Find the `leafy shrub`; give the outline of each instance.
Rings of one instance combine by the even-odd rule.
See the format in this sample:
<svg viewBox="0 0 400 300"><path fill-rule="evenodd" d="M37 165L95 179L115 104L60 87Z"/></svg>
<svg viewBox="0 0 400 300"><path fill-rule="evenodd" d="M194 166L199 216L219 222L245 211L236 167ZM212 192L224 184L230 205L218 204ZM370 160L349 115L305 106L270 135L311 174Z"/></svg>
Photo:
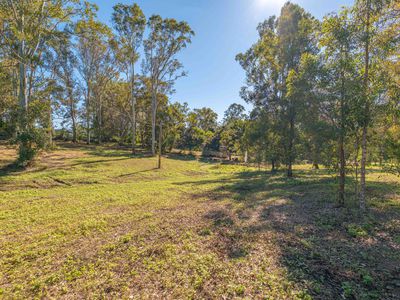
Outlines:
<svg viewBox="0 0 400 300"><path fill-rule="evenodd" d="M364 237L368 235L368 231L363 227L355 224L351 224L347 226L347 232L353 237Z"/></svg>
<svg viewBox="0 0 400 300"><path fill-rule="evenodd" d="M45 129L37 128L33 128L29 130L22 133L18 135L17 140L19 144L18 157L18 165L25 166L32 162L39 151L47 147L48 145L48 137Z"/></svg>

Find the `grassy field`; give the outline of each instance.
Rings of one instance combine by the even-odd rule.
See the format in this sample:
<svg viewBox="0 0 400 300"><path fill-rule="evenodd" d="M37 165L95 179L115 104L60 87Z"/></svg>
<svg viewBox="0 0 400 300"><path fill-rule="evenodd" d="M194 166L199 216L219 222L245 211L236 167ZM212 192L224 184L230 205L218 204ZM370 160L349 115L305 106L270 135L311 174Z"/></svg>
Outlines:
<svg viewBox="0 0 400 300"><path fill-rule="evenodd" d="M311 170L308 166L297 167L295 179L287 180L282 173L273 174L248 167L198 160L182 156L165 157L162 170L155 169L157 159L139 155L132 158L127 150L65 145L55 151L42 155L34 167L21 171L6 166L15 159L15 149L0 145L0 298L11 299L44 298L188 299L400 299L400 179L375 169L369 170L369 211L365 217L359 216L351 191L353 187L349 184L349 197L345 208L335 208L336 178L326 170Z"/></svg>

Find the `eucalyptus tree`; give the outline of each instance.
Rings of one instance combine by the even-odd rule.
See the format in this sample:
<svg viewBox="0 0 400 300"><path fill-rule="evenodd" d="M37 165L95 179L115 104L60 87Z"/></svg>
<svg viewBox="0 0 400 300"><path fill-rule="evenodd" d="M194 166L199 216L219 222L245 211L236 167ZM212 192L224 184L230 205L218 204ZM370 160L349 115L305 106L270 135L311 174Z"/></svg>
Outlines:
<svg viewBox="0 0 400 300"><path fill-rule="evenodd" d="M359 116L359 122L362 128L361 147L361 165L360 188L359 205L361 210L366 210L366 170L368 150L368 134L369 128L372 124L374 111L374 105L382 92L377 74L381 64L384 60L383 53L379 51L379 47L373 47L378 45L378 41L383 31L382 24L382 20L385 19L385 13L387 8L398 1L388 0L357 0L353 8L353 16L358 26L359 36L359 52L364 57L362 66L360 69L360 74L363 78L362 91L362 97L361 108Z"/></svg>
<svg viewBox="0 0 400 300"><path fill-rule="evenodd" d="M300 144L303 146L303 158L312 161L314 169L319 169L319 164L323 162L321 157L327 142L330 130L321 114L321 107L325 98L323 90L326 82L326 73L321 56L309 53L304 53L301 58L297 72L292 69L287 79L287 94L289 98L300 99L302 100L297 102L298 127Z"/></svg>
<svg viewBox="0 0 400 300"><path fill-rule="evenodd" d="M98 51L96 51L97 62L95 64L93 76L94 80L92 88L92 102L93 128L96 134L97 142L101 145L103 138L103 128L104 122L103 118L105 111L107 108L104 103L105 102L108 90L112 84L118 77L118 71L115 65L115 59L112 52L109 42L109 40L105 40L102 44L99 45Z"/></svg>
<svg viewBox="0 0 400 300"><path fill-rule="evenodd" d="M377 106L377 122L374 122L373 131L375 139L371 142L372 146L378 146L379 150L379 159L384 169L400 176L400 79L400 40L399 36L400 28L400 2L392 1L382 9L379 25L379 36L375 39L374 48L375 56L378 49L382 58L376 71L384 91Z"/></svg>
<svg viewBox="0 0 400 300"><path fill-rule="evenodd" d="M81 89L83 92L85 115L86 141L89 145L91 142L91 129L95 110L94 103L95 105L94 93L96 81L96 73L102 60L108 53L110 47L108 42L110 38L111 32L107 26L97 20L97 16L98 6L85 2L84 18L78 20L75 26L75 35L77 36L77 40L75 44L79 67L78 69L81 79Z"/></svg>
<svg viewBox="0 0 400 300"><path fill-rule="evenodd" d="M245 108L241 105L236 103L232 103L224 113L224 117L222 125L220 131L221 142L226 148L230 160L232 153L244 153L245 149L244 150L243 140L246 124L247 116L245 112Z"/></svg>
<svg viewBox="0 0 400 300"><path fill-rule="evenodd" d="M18 109L16 101L16 93L17 91L15 83L16 83L15 76L14 62L7 57L1 57L0 60L0 138L10 138L15 135L15 128L16 124L15 120Z"/></svg>
<svg viewBox="0 0 400 300"><path fill-rule="evenodd" d="M288 96L287 80L292 72L297 72L300 64L301 58L304 53L317 53L316 41L314 32L316 21L313 17L298 5L288 2L282 7L280 18L271 17L258 26L259 40L246 53L237 55L237 59L246 72L246 82L247 86L242 89L241 95L248 102L260 107L267 112L271 112L279 122L280 133L285 139L282 146L284 151L288 178L293 176L292 166L295 158L295 147L296 127L299 104L304 99Z"/></svg>
<svg viewBox="0 0 400 300"><path fill-rule="evenodd" d="M70 35L66 29L64 38L60 40L59 46L55 48L55 54L51 62L54 74L61 88L60 99L61 108L64 113L62 118L65 120L69 120L71 124L72 134L72 140L75 144L77 140L78 112L79 94L78 84L76 76L78 65L77 66L78 61L73 48Z"/></svg>
<svg viewBox="0 0 400 300"><path fill-rule="evenodd" d="M141 45L146 24L146 18L139 6L136 4L131 5L117 4L114 8L113 16L112 17L114 28L117 32L116 41L118 46L117 53L117 58L122 65L129 80L130 86L131 112L132 134L132 152L135 153L136 141L136 109L135 86L135 64L139 57L139 49Z"/></svg>
<svg viewBox="0 0 400 300"><path fill-rule="evenodd" d="M191 150L204 150L206 146L210 143L215 135L218 124L217 123L217 115L211 108L204 107L200 109L195 109L191 111L187 114L186 123L186 128L184 133L184 137L182 143L183 148L188 148Z"/></svg>
<svg viewBox="0 0 400 300"><path fill-rule="evenodd" d="M189 109L187 103L182 103L177 102L173 103L168 103L166 109L163 110L160 115L163 123L164 133L163 139L164 143L163 147L168 148L166 149L171 150L177 146L181 141L184 135L187 116Z"/></svg>
<svg viewBox="0 0 400 300"><path fill-rule="evenodd" d="M6 46L10 52L13 59L17 60L18 66L16 71L18 75L18 95L20 111L19 123L20 139L19 151L21 160L31 160L35 154L34 128L33 118L28 116L29 110L29 104L32 98L32 94L35 74L37 67L41 62L41 56L44 50L52 47L52 42L54 38L58 33L62 24L70 22L73 17L78 14L78 0L60 0L54 1L38 0L16 1L10 0L0 1L0 14L2 18L3 27L4 31L2 33L5 38Z"/></svg>
<svg viewBox="0 0 400 300"><path fill-rule="evenodd" d="M163 19L158 15L152 15L148 21L149 32L149 36L144 42L145 59L143 65L144 72L150 79L150 84L152 100L152 117L151 121L152 127L152 142L151 144L152 154L155 155L156 133L156 124L158 104L158 94L167 94L173 91L173 85L178 78L187 75L182 71L183 65L177 58L177 54L183 49L187 47L191 42L194 32L186 22L179 22L174 19Z"/></svg>
<svg viewBox="0 0 400 300"><path fill-rule="evenodd" d="M335 131L337 143L339 182L338 203L342 206L345 200L346 166L348 155L345 150L346 142L349 138L352 131L357 131L354 116L355 107L359 104L359 79L355 75L357 68L357 62L359 57L355 51L356 47L355 38L357 32L349 10L344 8L339 14L332 14L324 18L322 25L320 41L320 45L323 50L322 56L324 60L326 73L326 83L324 87L326 94L326 100L322 108L322 112L327 118Z"/></svg>

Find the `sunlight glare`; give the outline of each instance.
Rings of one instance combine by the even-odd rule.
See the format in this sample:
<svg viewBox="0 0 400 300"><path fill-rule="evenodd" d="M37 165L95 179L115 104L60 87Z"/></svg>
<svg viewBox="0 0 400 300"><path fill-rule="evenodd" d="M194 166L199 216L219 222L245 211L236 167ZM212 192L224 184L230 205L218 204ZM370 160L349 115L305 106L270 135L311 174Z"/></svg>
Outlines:
<svg viewBox="0 0 400 300"><path fill-rule="evenodd" d="M255 0L255 5L257 9L268 8L274 9L278 9L282 7L287 0Z"/></svg>

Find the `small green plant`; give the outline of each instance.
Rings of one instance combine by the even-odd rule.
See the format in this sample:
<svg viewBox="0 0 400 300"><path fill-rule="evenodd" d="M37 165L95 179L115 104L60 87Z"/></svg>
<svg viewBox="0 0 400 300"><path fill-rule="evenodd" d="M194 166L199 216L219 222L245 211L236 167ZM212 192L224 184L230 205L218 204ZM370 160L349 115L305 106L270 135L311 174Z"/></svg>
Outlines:
<svg viewBox="0 0 400 300"><path fill-rule="evenodd" d="M343 282L342 285L343 292L343 296L346 298L351 297L353 294L353 288L350 282Z"/></svg>
<svg viewBox="0 0 400 300"><path fill-rule="evenodd" d="M353 237L364 237L368 235L368 231L363 227L359 225L355 224L349 224L347 227L347 232Z"/></svg>
<svg viewBox="0 0 400 300"><path fill-rule="evenodd" d="M369 287L373 286L374 282L374 279L367 270L363 269L359 271L360 275L360 276L364 285Z"/></svg>
<svg viewBox="0 0 400 300"><path fill-rule="evenodd" d="M236 287L235 285L234 291L235 289L235 293L237 296L241 296L244 295L245 291L245 286L241 285L237 285Z"/></svg>
<svg viewBox="0 0 400 300"><path fill-rule="evenodd" d="M211 231L209 228L203 228L203 229L199 231L199 235L202 236L207 236L211 235L212 232Z"/></svg>
<svg viewBox="0 0 400 300"><path fill-rule="evenodd" d="M125 234L122 238L121 236L121 242L125 244L129 243L132 239L132 235L128 234L126 236Z"/></svg>
<svg viewBox="0 0 400 300"><path fill-rule="evenodd" d="M374 281L372 277L373 276L371 276L367 274L365 275L363 275L362 278L363 283L367 286L372 286Z"/></svg>

